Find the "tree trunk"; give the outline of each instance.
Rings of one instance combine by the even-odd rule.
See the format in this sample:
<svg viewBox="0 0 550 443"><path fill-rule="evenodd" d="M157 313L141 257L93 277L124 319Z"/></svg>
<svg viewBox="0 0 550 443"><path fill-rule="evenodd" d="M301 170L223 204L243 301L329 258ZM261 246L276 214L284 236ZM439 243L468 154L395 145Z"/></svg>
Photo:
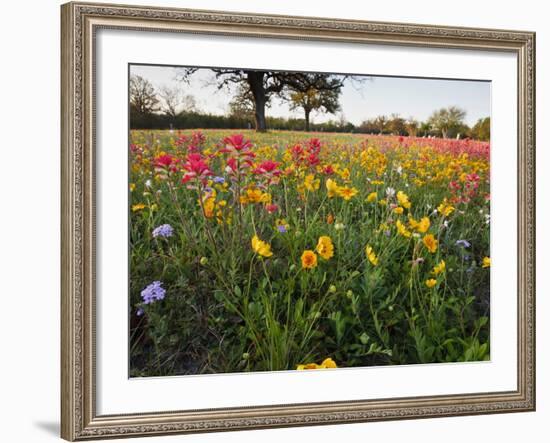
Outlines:
<svg viewBox="0 0 550 443"><path fill-rule="evenodd" d="M267 128L265 116L266 96L264 86L264 77L265 73L260 71L247 71L247 80L254 98L255 106L255 121L256 131L261 132L265 132Z"/></svg>
<svg viewBox="0 0 550 443"><path fill-rule="evenodd" d="M310 131L310 114L311 110L306 108L304 109L305 113L305 131L308 132Z"/></svg>

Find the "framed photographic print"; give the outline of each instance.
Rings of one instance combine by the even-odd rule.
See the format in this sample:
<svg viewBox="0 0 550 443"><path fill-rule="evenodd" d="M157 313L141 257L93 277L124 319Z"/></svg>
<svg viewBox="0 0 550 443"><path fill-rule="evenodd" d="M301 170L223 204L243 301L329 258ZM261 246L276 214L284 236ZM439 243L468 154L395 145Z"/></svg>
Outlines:
<svg viewBox="0 0 550 443"><path fill-rule="evenodd" d="M535 409L535 136L535 34L530 32L94 4L76 2L62 5L62 438L73 440L524 411Z"/></svg>

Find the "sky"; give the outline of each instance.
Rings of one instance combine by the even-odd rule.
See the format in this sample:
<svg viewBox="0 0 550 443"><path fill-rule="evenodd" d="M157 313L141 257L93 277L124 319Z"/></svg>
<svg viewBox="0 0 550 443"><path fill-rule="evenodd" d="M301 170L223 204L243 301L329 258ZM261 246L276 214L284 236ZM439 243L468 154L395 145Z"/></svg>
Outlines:
<svg viewBox="0 0 550 443"><path fill-rule="evenodd" d="M491 83L486 81L434 79L395 77L365 76L366 80L359 83L346 80L340 97L341 111L347 120L358 126L362 121L382 115L398 114L405 119L412 117L420 121L426 121L433 111L444 107L457 106L466 111L465 122L471 126L479 119L490 116ZM177 87L185 94L191 95L195 98L199 111L215 114L225 114L235 90L217 90L212 71L206 68L202 68L192 75L189 84L176 80L177 67L132 65L130 71L131 75L139 75L149 80L157 90L162 86ZM278 117L294 117L303 118L303 113L299 110L291 111L286 103L276 100L266 110L267 116ZM312 122L319 123L338 118L341 114L335 115L318 112L312 114Z"/></svg>

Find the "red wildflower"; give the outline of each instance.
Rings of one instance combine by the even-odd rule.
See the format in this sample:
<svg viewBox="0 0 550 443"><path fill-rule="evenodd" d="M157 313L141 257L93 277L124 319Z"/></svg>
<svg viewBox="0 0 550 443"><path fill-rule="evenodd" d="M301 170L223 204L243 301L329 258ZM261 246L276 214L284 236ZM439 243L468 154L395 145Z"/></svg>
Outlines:
<svg viewBox="0 0 550 443"><path fill-rule="evenodd" d="M237 170L237 160L233 157L232 157L227 160L227 165L231 170L234 174Z"/></svg>
<svg viewBox="0 0 550 443"><path fill-rule="evenodd" d="M459 182L452 180L449 184L449 188L454 191L455 191L459 190L461 186Z"/></svg>
<svg viewBox="0 0 550 443"><path fill-rule="evenodd" d="M314 153L317 154L320 152L321 148L321 142L320 140L316 138L313 138L308 141L308 150L310 153Z"/></svg>
<svg viewBox="0 0 550 443"><path fill-rule="evenodd" d="M295 161L297 160L301 160L304 154L304 151L301 145L297 144L290 149L290 151Z"/></svg>
<svg viewBox="0 0 550 443"><path fill-rule="evenodd" d="M155 158L155 166L159 167L163 167L168 168L173 162L174 160L171 155L165 154Z"/></svg>
<svg viewBox="0 0 550 443"><path fill-rule="evenodd" d="M318 154L312 153L307 158L307 162L309 166L316 166L320 161L317 155Z"/></svg>
<svg viewBox="0 0 550 443"><path fill-rule="evenodd" d="M183 164L183 169L187 171L187 172L182 179L182 183L186 183L192 179L196 177L204 180L208 176L214 175L208 166L200 154L192 153L187 156L187 161Z"/></svg>
<svg viewBox="0 0 550 443"><path fill-rule="evenodd" d="M188 137L184 135L177 139L175 143L178 147L185 144L188 140Z"/></svg>
<svg viewBox="0 0 550 443"><path fill-rule="evenodd" d="M256 156L249 150L252 146L251 140L245 140L243 134L235 134L224 138L225 148L221 149L220 152L238 154L252 157Z"/></svg>
<svg viewBox="0 0 550 443"><path fill-rule="evenodd" d="M254 173L259 174L269 173L276 176L281 174L281 171L277 170L279 163L271 160L266 160L258 165L258 166L254 171Z"/></svg>
<svg viewBox="0 0 550 443"><path fill-rule="evenodd" d="M196 131L198 132L193 132L191 138L192 136L192 144L196 146L201 146L205 143L206 139L206 136L200 131Z"/></svg>
<svg viewBox="0 0 550 443"><path fill-rule="evenodd" d="M265 208L268 212L268 213L272 214L277 211L278 211L279 208L278 205L274 204L267 204L266 203Z"/></svg>

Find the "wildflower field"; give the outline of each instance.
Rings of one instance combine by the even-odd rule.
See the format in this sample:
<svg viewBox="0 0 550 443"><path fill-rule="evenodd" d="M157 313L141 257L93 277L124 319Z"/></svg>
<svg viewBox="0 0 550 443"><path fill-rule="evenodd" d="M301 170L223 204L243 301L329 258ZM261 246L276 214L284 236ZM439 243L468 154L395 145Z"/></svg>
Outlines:
<svg viewBox="0 0 550 443"><path fill-rule="evenodd" d="M132 131L130 143L130 376L148 376L477 361L489 359L490 250L489 245L490 195L489 143L473 141L348 134L211 130L195 131Z"/></svg>

